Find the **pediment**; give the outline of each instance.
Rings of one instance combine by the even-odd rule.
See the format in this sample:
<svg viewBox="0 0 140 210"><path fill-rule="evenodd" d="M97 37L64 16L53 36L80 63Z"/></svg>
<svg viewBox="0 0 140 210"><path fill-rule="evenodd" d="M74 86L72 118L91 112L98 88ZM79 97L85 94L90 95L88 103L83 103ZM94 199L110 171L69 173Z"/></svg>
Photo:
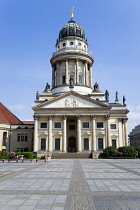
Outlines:
<svg viewBox="0 0 140 210"><path fill-rule="evenodd" d="M38 105L35 108L53 108L99 108L108 107L108 106L103 104L103 103L95 101L94 99L91 99L80 94L73 92L65 94L64 94L48 101Z"/></svg>

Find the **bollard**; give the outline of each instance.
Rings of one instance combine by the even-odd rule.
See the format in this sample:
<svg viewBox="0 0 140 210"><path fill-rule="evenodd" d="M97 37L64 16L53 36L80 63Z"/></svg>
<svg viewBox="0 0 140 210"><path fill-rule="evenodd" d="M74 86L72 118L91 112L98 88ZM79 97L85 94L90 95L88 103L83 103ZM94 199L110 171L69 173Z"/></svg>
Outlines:
<svg viewBox="0 0 140 210"><path fill-rule="evenodd" d="M46 162L47 162L46 158L45 161Z"/></svg>
<svg viewBox="0 0 140 210"><path fill-rule="evenodd" d="M8 159L9 164L10 163L10 159Z"/></svg>
<svg viewBox="0 0 140 210"><path fill-rule="evenodd" d="M37 162L38 162L37 158L36 161Z"/></svg>
<svg viewBox="0 0 140 210"><path fill-rule="evenodd" d="M2 161L4 164L4 159Z"/></svg>
<svg viewBox="0 0 140 210"><path fill-rule="evenodd" d="M32 159L29 161L32 162Z"/></svg>
<svg viewBox="0 0 140 210"><path fill-rule="evenodd" d="M18 162L18 159L15 161Z"/></svg>

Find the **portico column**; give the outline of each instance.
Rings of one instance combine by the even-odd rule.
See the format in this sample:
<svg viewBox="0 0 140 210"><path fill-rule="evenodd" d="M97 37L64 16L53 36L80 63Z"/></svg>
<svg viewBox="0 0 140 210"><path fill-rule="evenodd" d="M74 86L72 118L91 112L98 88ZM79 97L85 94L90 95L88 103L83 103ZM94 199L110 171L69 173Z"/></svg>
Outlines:
<svg viewBox="0 0 140 210"><path fill-rule="evenodd" d="M89 75L89 85L92 89L92 66L90 66Z"/></svg>
<svg viewBox="0 0 140 210"><path fill-rule="evenodd" d="M79 81L78 74L79 76L78 71L79 61L80 60L76 59L76 83L79 83Z"/></svg>
<svg viewBox="0 0 140 210"><path fill-rule="evenodd" d="M120 117L118 120L118 124L119 136L118 143L118 147L122 147L123 146L122 135L122 119Z"/></svg>
<svg viewBox="0 0 140 210"><path fill-rule="evenodd" d="M91 115L92 123L92 145L91 149L92 151L96 151L97 149L96 135L96 126L95 122L96 116L95 115Z"/></svg>
<svg viewBox="0 0 140 210"><path fill-rule="evenodd" d="M84 64L83 67L84 65L83 70L83 84L85 87L85 60L83 64Z"/></svg>
<svg viewBox="0 0 140 210"><path fill-rule="evenodd" d="M39 150L38 145L39 145L38 138L38 124L39 116L35 115L33 116L34 118L34 124L35 122L34 127L34 152L37 152Z"/></svg>
<svg viewBox="0 0 140 210"><path fill-rule="evenodd" d="M67 152L67 148L66 150L67 146L67 132L66 128L67 130L66 125L67 116L63 115L62 117L63 121L63 137L62 148L62 152Z"/></svg>
<svg viewBox="0 0 140 210"><path fill-rule="evenodd" d="M68 58L66 61L66 68L65 72L66 80L66 84L69 84L68 71Z"/></svg>
<svg viewBox="0 0 140 210"><path fill-rule="evenodd" d="M60 85L59 76L60 68L59 70L60 66L58 61L57 65L56 74L56 86L59 86Z"/></svg>
<svg viewBox="0 0 140 210"><path fill-rule="evenodd" d="M88 86L87 75L87 62L85 62L85 85Z"/></svg>
<svg viewBox="0 0 140 210"><path fill-rule="evenodd" d="M81 115L78 115L77 118L77 152L81 152Z"/></svg>
<svg viewBox="0 0 140 210"><path fill-rule="evenodd" d="M56 87L55 86L55 77L54 66L52 66L52 88Z"/></svg>
<svg viewBox="0 0 140 210"><path fill-rule="evenodd" d="M52 118L54 117L50 115L48 118L49 121L48 125L49 123L48 130L48 148L49 152L52 152Z"/></svg>
<svg viewBox="0 0 140 210"><path fill-rule="evenodd" d="M128 137L127 126L127 122L128 118L124 118L126 119L123 119L124 127L124 138L125 146L128 146Z"/></svg>
<svg viewBox="0 0 140 210"><path fill-rule="evenodd" d="M106 143L108 147L111 146L110 133L110 126L109 122L110 116L108 115L106 115Z"/></svg>

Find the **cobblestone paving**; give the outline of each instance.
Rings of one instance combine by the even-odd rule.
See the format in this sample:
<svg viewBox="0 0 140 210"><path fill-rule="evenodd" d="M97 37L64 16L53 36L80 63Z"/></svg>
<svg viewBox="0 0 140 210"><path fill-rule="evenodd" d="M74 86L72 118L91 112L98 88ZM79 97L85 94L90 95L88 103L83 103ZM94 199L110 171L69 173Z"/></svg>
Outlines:
<svg viewBox="0 0 140 210"><path fill-rule="evenodd" d="M9 162L0 163L0 210L29 210L35 209L39 210L43 209L54 210L118 210L140 210L140 160L103 160L82 159L78 160L53 160L49 163L43 161L35 162L13 163L15 162L7 163Z"/></svg>

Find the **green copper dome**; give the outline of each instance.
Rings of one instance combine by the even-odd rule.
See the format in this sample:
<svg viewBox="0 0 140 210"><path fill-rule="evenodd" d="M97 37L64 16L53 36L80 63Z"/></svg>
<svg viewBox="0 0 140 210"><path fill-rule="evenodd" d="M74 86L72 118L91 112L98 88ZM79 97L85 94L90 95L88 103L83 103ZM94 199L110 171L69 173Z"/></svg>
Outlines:
<svg viewBox="0 0 140 210"><path fill-rule="evenodd" d="M59 40L60 40L68 36L75 36L85 39L85 34L83 28L82 28L73 20L71 20L60 30L59 35Z"/></svg>

